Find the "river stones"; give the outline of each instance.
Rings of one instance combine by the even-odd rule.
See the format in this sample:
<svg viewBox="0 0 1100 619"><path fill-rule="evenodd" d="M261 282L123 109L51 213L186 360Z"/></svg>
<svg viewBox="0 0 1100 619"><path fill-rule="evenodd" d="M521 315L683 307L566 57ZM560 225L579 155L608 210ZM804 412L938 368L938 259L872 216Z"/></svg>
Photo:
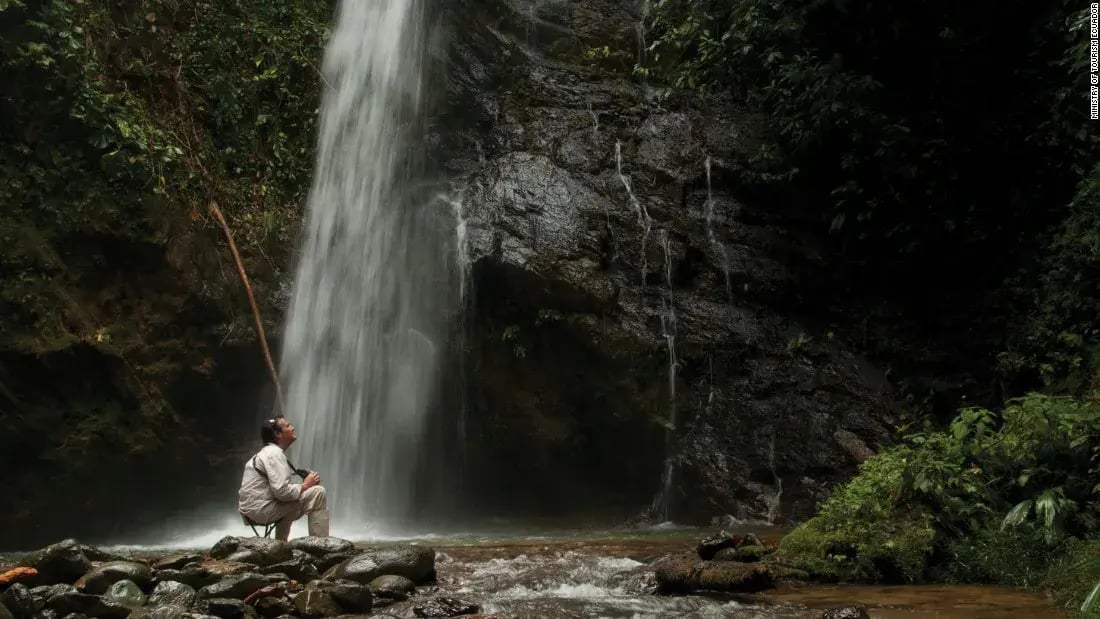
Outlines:
<svg viewBox="0 0 1100 619"><path fill-rule="evenodd" d="M227 598L211 598L203 602L200 606L207 614L226 619L238 619L246 616L246 608L244 603L241 599Z"/></svg>
<svg viewBox="0 0 1100 619"><path fill-rule="evenodd" d="M408 578L398 575L384 575L371 580L369 585L372 592L377 597L401 601L407 599L415 589L415 583Z"/></svg>
<svg viewBox="0 0 1100 619"><path fill-rule="evenodd" d="M168 606L189 607L197 600L197 591L190 585L175 581L163 581L158 583L148 598L148 604L152 606Z"/></svg>
<svg viewBox="0 0 1100 619"><path fill-rule="evenodd" d="M93 594L103 594L113 584L121 580L130 580L142 588L146 588L150 585L153 575L152 570L147 566L141 563L130 561L112 561L98 566L78 579L76 583L77 589L84 593Z"/></svg>
<svg viewBox="0 0 1100 619"><path fill-rule="evenodd" d="M90 570L92 566L90 561L84 554L80 544L73 539L66 539L41 550L32 557L31 564L39 573L29 582L36 585L49 585L63 583L72 583Z"/></svg>
<svg viewBox="0 0 1100 619"><path fill-rule="evenodd" d="M324 578L331 581L346 579L366 585L379 576L386 575L401 575L415 582L424 582L434 574L435 551L431 548L417 545L406 545L365 551L338 564L326 571Z"/></svg>
<svg viewBox="0 0 1100 619"><path fill-rule="evenodd" d="M360 554L355 550L350 551L340 552L328 554L314 560L314 564L320 572L324 573L334 566Z"/></svg>
<svg viewBox="0 0 1100 619"><path fill-rule="evenodd" d="M336 616L344 614L343 608L330 593L322 587L317 585L317 580L309 585L293 599L293 603L298 613L306 617L313 617Z"/></svg>
<svg viewBox="0 0 1100 619"><path fill-rule="evenodd" d="M215 583L222 575L210 571L207 567L189 563L184 569L167 569L157 571L156 575L159 582L177 582L185 584L195 589L199 589L205 586ZM243 564L234 564L240 566L240 570L233 573L245 573L254 567Z"/></svg>
<svg viewBox="0 0 1100 619"><path fill-rule="evenodd" d="M117 603L130 609L134 609L145 605L147 599L137 584L129 580L119 580L111 585L103 596L106 600Z"/></svg>
<svg viewBox="0 0 1100 619"><path fill-rule="evenodd" d="M270 575L279 573L284 574L292 579L303 583L318 579L320 576L318 571L312 562L298 558L292 560L270 565L259 569L261 573Z"/></svg>
<svg viewBox="0 0 1100 619"><path fill-rule="evenodd" d="M323 591L347 613L358 613L371 611L373 598L370 588L366 585L351 581L345 580L333 582L325 580L315 580L307 585L305 590L316 590Z"/></svg>
<svg viewBox="0 0 1100 619"><path fill-rule="evenodd" d="M210 556L214 558L247 563L260 566L288 561L293 557L290 546L286 542L265 538L253 537L247 538L228 536L218 541L211 549Z"/></svg>
<svg viewBox="0 0 1100 619"><path fill-rule="evenodd" d="M759 562L766 556L772 553L771 549L762 546L752 545L742 545L735 548L725 548L717 552L714 556L712 560L717 561L735 561L748 563Z"/></svg>
<svg viewBox="0 0 1100 619"><path fill-rule="evenodd" d="M706 560L710 560L714 558L718 551L727 548L735 548L742 538L732 535L724 531L721 531L714 535L702 539L697 546L697 552L700 558Z"/></svg>
<svg viewBox="0 0 1100 619"><path fill-rule="evenodd" d="M322 557L329 554L348 552L354 550L354 544L350 541L334 537L321 537L309 536L294 539L288 543L291 549L304 551L315 557Z"/></svg>
<svg viewBox="0 0 1100 619"><path fill-rule="evenodd" d="M207 561L200 566L200 569L213 576L220 577L251 572L255 570L256 566L241 562L225 560L217 561Z"/></svg>
<svg viewBox="0 0 1100 619"><path fill-rule="evenodd" d="M93 562L124 561L128 561L132 560L131 558L117 553L106 551L94 546L80 544L79 547L86 558Z"/></svg>
<svg viewBox="0 0 1100 619"><path fill-rule="evenodd" d="M126 617L131 613L131 609L93 594L82 593L74 590L53 595L46 602L46 607L63 617L72 613L88 615L94 617Z"/></svg>
<svg viewBox="0 0 1100 619"><path fill-rule="evenodd" d="M34 614L37 609L35 601L29 590L25 585L17 583L12 585L7 589L0 593L0 605L5 606L18 619L28 619Z"/></svg>
<svg viewBox="0 0 1100 619"><path fill-rule="evenodd" d="M128 617L128 619L220 619L215 616L192 612L189 609L172 606L147 606L133 611Z"/></svg>
<svg viewBox="0 0 1100 619"><path fill-rule="evenodd" d="M744 593L756 592L772 588L775 584L775 573L768 567L762 564L748 564L729 561L700 561L694 553L681 553L663 557L654 563L652 567L656 573L660 593L688 593L705 590L710 591Z"/></svg>
<svg viewBox="0 0 1100 619"><path fill-rule="evenodd" d="M838 606L827 609L821 614L821 619L871 619L866 607L862 605L846 605L844 606Z"/></svg>
<svg viewBox="0 0 1100 619"><path fill-rule="evenodd" d="M256 601L253 605L258 614L264 617L278 617L284 615L290 615L296 611L295 606L288 599L281 597L263 597Z"/></svg>
<svg viewBox="0 0 1100 619"><path fill-rule="evenodd" d="M214 583L201 588L197 593L199 599L228 598L243 599L268 584L270 577L255 573L245 573L225 577Z"/></svg>
<svg viewBox="0 0 1100 619"><path fill-rule="evenodd" d="M198 554L190 553L178 553L163 557L152 565L155 570L176 569L181 569L190 564L194 563L201 564L203 560L203 556Z"/></svg>
<svg viewBox="0 0 1100 619"><path fill-rule="evenodd" d="M474 604L453 598L445 597L436 597L424 603L414 606L413 612L416 617L451 617L474 614L480 612L480 607Z"/></svg>

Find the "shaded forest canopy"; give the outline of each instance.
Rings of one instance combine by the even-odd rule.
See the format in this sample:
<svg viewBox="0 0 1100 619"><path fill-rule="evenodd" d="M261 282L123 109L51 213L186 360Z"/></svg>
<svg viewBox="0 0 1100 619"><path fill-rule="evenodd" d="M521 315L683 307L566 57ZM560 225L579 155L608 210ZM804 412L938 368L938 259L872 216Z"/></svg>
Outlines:
<svg viewBox="0 0 1100 619"><path fill-rule="evenodd" d="M970 350L994 354L1003 398L1044 384L1079 392L1093 381L1098 333L1095 317L1098 259L1096 133L1088 119L1088 9L1072 2L871 3L836 0L660 0L649 4L652 67L640 71L666 77L671 91L724 90L767 114L771 136L757 156L761 176L795 189L804 209L815 209L836 250L833 258L838 294L871 306L882 300L897 301L912 317L925 313L936 327L977 342Z"/></svg>
<svg viewBox="0 0 1100 619"><path fill-rule="evenodd" d="M254 405L227 420L218 413L249 382L254 345L230 259L206 204L216 199L232 222L265 306L277 302L310 176L316 116L322 84L318 65L333 6L325 2L236 2L9 0L0 3L0 189L0 419L7 430L0 442L0 463L26 473L14 478L12 517L29 518L29 506L52 492L59 510L73 509L65 492L43 490L41 480L105 490L99 500L110 503L114 494L148 492L148 482L169 469L203 475L210 460L234 460L224 442L237 423L249 426ZM121 471L121 477L103 480L103 471Z"/></svg>

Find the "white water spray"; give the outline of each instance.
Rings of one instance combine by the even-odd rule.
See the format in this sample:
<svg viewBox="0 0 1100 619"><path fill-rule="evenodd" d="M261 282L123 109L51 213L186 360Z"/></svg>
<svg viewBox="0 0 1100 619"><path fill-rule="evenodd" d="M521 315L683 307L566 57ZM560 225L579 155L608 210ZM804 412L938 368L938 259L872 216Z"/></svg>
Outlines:
<svg viewBox="0 0 1100 619"><path fill-rule="evenodd" d="M315 175L309 201L305 233L286 330L282 364L288 415L300 429L294 462L321 473L337 530L381 532L414 526L418 456L433 449L425 442L433 421L429 416L453 314L463 282L454 264L455 221L425 187L419 150L409 146L420 142L423 54L426 48L423 0L343 0L338 10L336 28L325 54L324 73L331 88L324 93Z"/></svg>

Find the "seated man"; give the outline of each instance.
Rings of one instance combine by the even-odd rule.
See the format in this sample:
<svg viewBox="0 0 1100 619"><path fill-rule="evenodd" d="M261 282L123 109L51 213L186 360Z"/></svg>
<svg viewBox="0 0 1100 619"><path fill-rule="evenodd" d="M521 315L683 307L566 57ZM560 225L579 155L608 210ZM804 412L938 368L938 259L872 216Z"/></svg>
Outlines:
<svg viewBox="0 0 1100 619"><path fill-rule="evenodd" d="M325 491L316 472L297 472L289 462L284 452L296 439L295 428L282 416L262 422L261 429L262 449L245 464L239 495L239 510L242 515L256 524L265 525L276 522L276 538L283 541L288 539L292 522L308 513L308 532L310 536L329 536L329 520ZM291 483L295 474L304 475L304 480L299 484Z"/></svg>

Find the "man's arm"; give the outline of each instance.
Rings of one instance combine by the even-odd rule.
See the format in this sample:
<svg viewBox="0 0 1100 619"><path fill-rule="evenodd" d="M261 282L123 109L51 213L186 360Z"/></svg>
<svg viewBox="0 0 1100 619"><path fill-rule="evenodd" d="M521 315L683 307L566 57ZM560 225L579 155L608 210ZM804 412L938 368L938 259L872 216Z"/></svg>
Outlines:
<svg viewBox="0 0 1100 619"><path fill-rule="evenodd" d="M300 484L291 483L295 473L292 471L286 458L280 451L270 449L261 451L259 458L262 462L262 466L266 473L269 485L276 500L283 502L291 502L299 500L302 489Z"/></svg>

